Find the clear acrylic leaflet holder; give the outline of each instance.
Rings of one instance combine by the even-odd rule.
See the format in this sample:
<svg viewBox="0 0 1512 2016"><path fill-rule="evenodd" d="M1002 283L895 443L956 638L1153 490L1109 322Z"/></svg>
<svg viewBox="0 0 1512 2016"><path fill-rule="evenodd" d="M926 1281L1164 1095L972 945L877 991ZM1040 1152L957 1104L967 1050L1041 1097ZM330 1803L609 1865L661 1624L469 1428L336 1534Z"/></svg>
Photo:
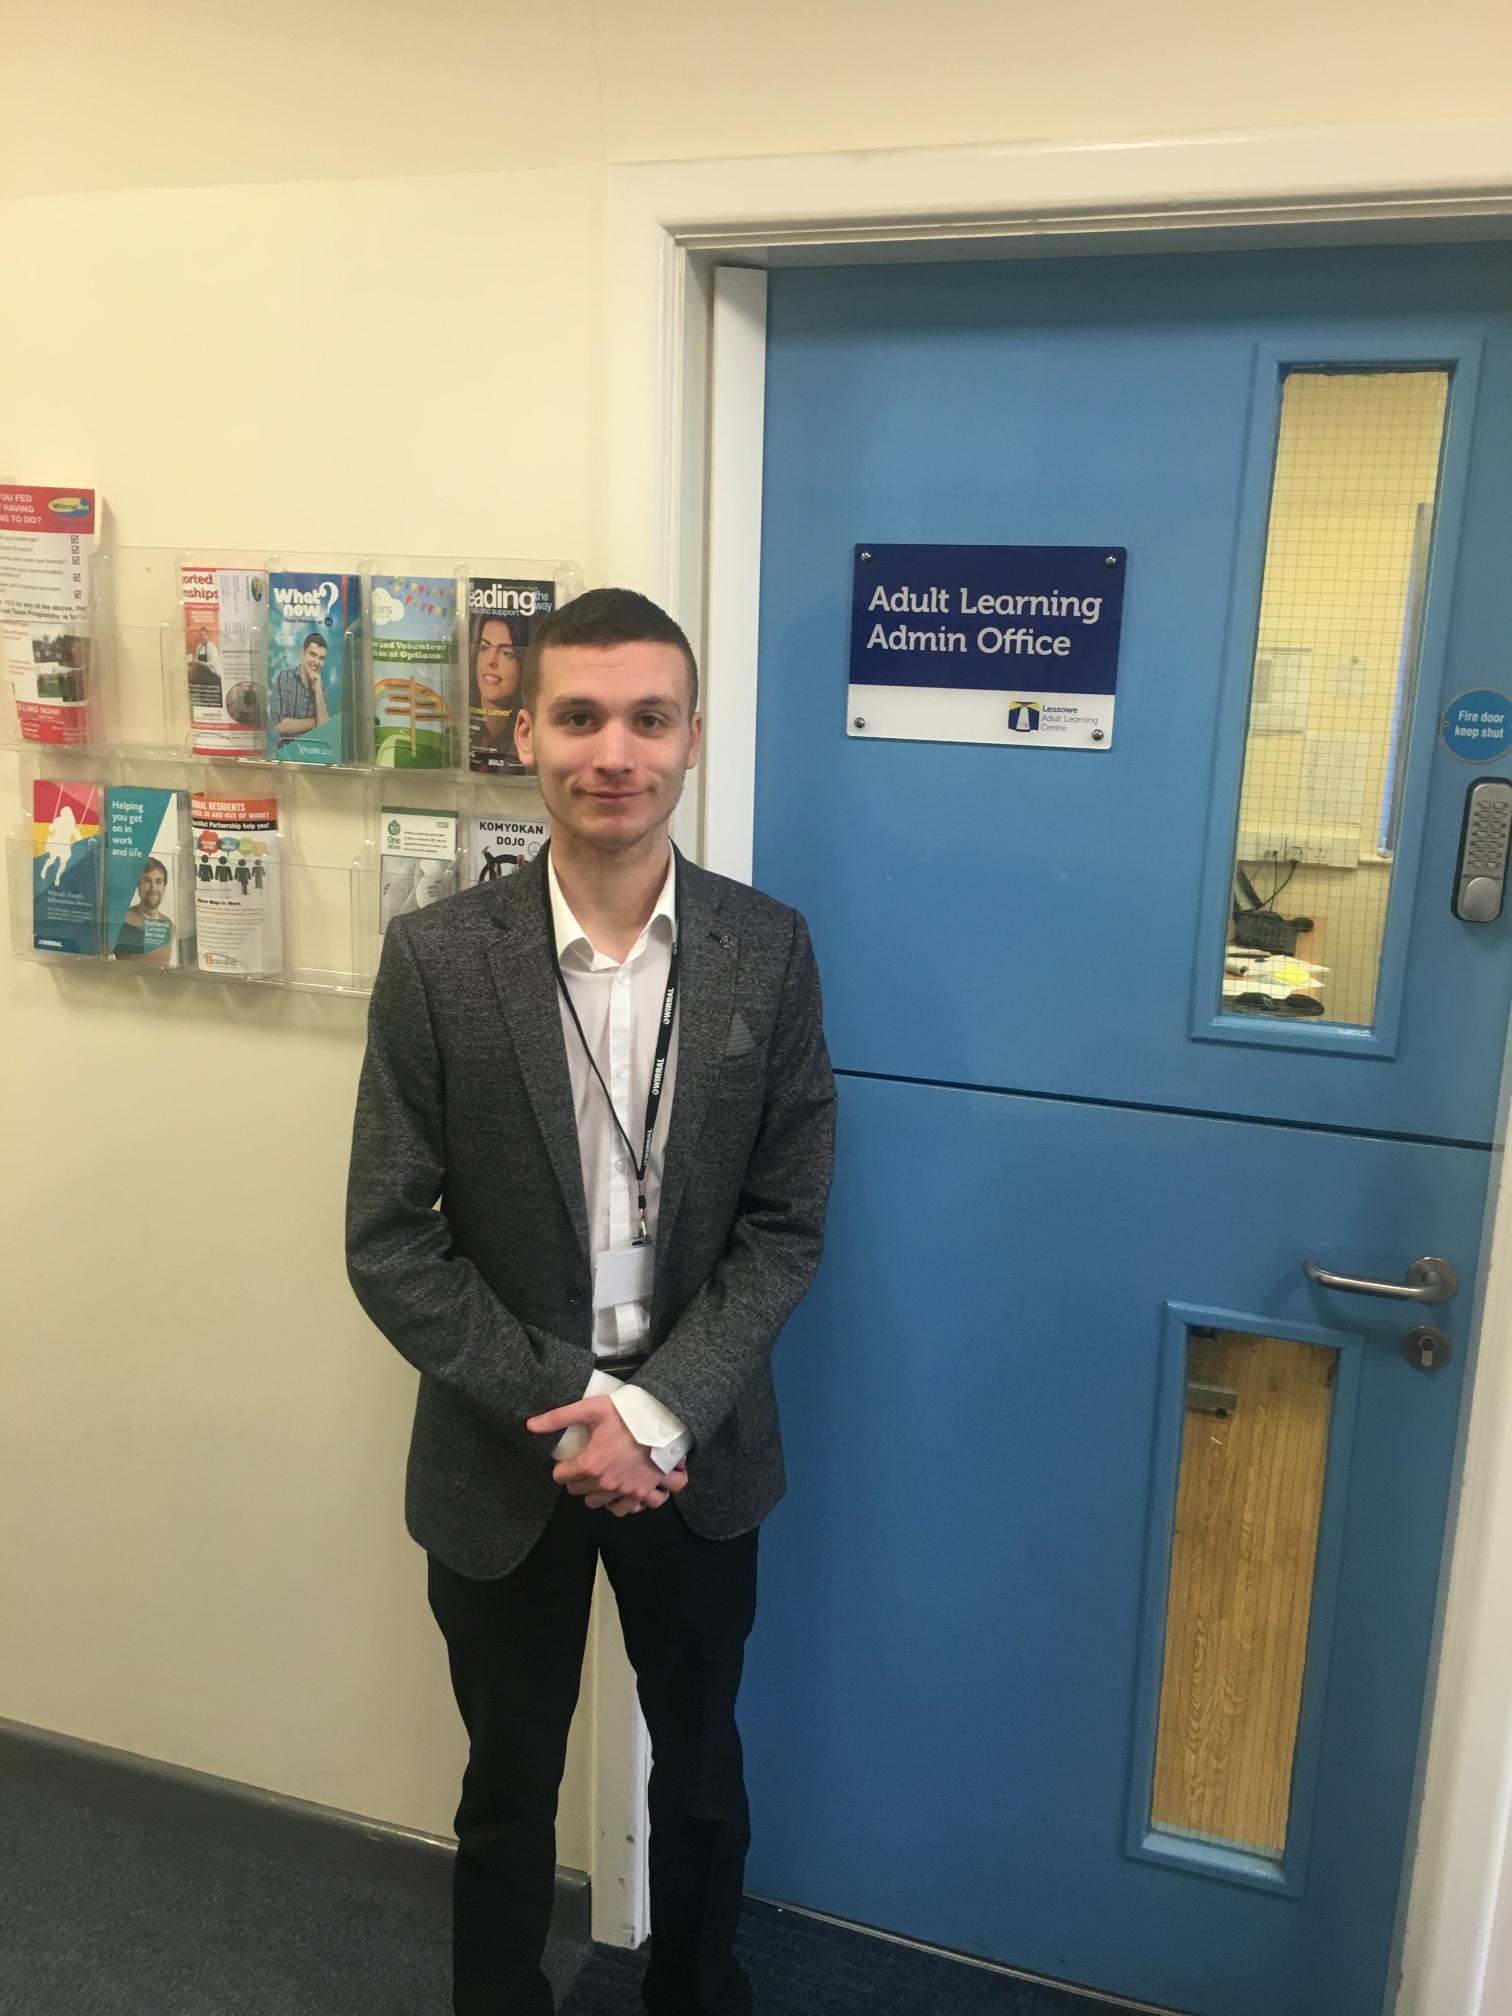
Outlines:
<svg viewBox="0 0 1512 2016"><path fill-rule="evenodd" d="M514 560L369 562L346 556L118 549L107 566L97 559L91 620L90 740L75 747L24 741L6 691L3 742L20 753L21 820L6 847L13 950L19 958L75 969L95 965L169 981L188 978L359 995L370 991L389 911L429 900L449 879L443 862L415 868L410 890L400 887L382 835L400 813L446 815L452 822L451 879L461 888L473 878L479 818L523 835L509 861L535 850L543 815L532 775L476 773L467 761L468 584L550 583L555 607L582 591L581 573L572 564ZM37 946L34 917L39 858L32 818L33 785L48 777L120 789L146 785L235 799L277 798L279 832L272 859L260 862L262 905L277 924L256 956L202 963L132 952L115 958L104 941L103 888L99 948L92 956ZM321 764L268 755L264 727L207 705L218 679L221 698L240 681L265 678L267 629L245 597L228 655L218 628L204 638L190 576L223 569L247 578L287 572L359 578L362 614L341 627L353 706L352 735L343 761ZM450 582L455 605L454 642L412 669L391 650L374 654L374 577L382 585ZM196 858L162 865L195 887L206 863ZM445 761L413 762L427 733L438 732ZM378 713L383 681L404 681L398 707ZM485 873L508 872L490 857ZM216 746L215 726L233 746Z"/></svg>

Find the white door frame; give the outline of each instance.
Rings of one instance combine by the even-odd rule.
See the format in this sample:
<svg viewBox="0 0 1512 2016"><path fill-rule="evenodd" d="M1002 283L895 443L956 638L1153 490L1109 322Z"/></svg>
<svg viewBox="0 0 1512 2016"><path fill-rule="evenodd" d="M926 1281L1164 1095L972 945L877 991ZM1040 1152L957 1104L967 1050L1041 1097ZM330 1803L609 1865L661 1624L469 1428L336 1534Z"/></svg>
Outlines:
<svg viewBox="0 0 1512 2016"><path fill-rule="evenodd" d="M1131 142L777 157L610 169L602 340L605 391L596 550L598 576L653 594L704 644L708 738L701 797L678 815L678 839L712 867L750 875L766 266L780 263L901 260L1358 242L1373 238L1512 237L1512 120L1275 130ZM1441 1640L1425 1723L1416 1845L1402 1906L1401 1981L1392 2016L1491 2016L1512 2007L1512 1609L1512 1369L1512 1184L1497 1201L1494 1188L1475 1319L1484 1344L1461 1444L1462 1475L1451 1517L1453 1564L1440 1600ZM594 1869L597 1936L637 1942L646 1930L643 1741L599 1746L598 1809L639 1823L599 1830L604 1863ZM1505 1078L1496 1171L1508 1107Z"/></svg>

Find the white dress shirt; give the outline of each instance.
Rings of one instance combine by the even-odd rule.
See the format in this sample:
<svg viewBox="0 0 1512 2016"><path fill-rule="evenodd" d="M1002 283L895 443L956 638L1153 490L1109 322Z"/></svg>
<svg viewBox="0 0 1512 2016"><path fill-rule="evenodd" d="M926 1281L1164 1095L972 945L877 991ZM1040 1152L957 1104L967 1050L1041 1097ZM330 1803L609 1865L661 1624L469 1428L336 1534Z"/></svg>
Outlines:
<svg viewBox="0 0 1512 2016"><path fill-rule="evenodd" d="M594 948L568 906L548 850L548 880L557 957L583 1034L558 990L560 1016L572 1090L588 1219L590 1266L607 1250L626 1247L638 1234L637 1176L626 1138L639 1150L643 1142L647 1095L668 978L675 923L675 862L673 858L649 921L624 961L618 964ZM671 1472L689 1451L693 1439L680 1419L650 1394L600 1370L592 1372L584 1398L609 1393L626 1426L663 1472ZM615 1358L644 1348L651 1332L649 1303L634 1300L594 1311L594 1356ZM647 1237L654 1245L667 1123L674 1099L679 1031L675 1015L660 1104L644 1185ZM556 1461L579 1452L588 1432L576 1425L565 1432L552 1453ZM624 1140L610 1115L605 1086L612 1095ZM602 1086L584 1051L584 1038L602 1077Z"/></svg>

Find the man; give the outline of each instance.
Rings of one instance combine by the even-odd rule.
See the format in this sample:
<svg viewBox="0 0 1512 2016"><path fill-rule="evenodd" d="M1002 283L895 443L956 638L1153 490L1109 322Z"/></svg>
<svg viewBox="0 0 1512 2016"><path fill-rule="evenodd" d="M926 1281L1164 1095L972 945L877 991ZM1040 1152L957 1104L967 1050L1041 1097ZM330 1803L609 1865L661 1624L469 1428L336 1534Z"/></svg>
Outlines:
<svg viewBox="0 0 1512 2016"><path fill-rule="evenodd" d="M189 694L191 705L219 711L223 704L223 686L218 645L211 637L208 625L199 625L197 631L196 642L189 661Z"/></svg>
<svg viewBox="0 0 1512 2016"><path fill-rule="evenodd" d="M175 929L172 919L163 913L168 881L167 868L156 856L148 856L138 880L136 900L126 911L113 949L115 958L139 957L143 964L172 964Z"/></svg>
<svg viewBox="0 0 1512 2016"><path fill-rule="evenodd" d="M670 845L668 823L701 742L696 663L681 629L643 596L603 589L574 600L544 623L527 651L517 735L551 818L551 846L520 871L390 924L375 985L354 1136L348 1211L349 1274L365 1309L422 1376L408 1466L407 1525L429 1556L429 1588L471 1748L457 1821L453 1946L455 2016L550 2016L552 1997L540 1964L552 1906L556 1801L599 1556L614 1588L654 1752L649 1794L652 1951L642 1994L653 2016L747 2016L751 1992L732 1954L749 1829L734 1706L755 1599L757 1527L785 1488L769 1353L817 1267L833 1154L834 1088L822 1032L817 971L802 919L770 898L689 865Z"/></svg>
<svg viewBox="0 0 1512 2016"><path fill-rule="evenodd" d="M329 721L329 710L323 686L323 669L328 649L326 641L320 633L311 630L304 638L298 663L292 668L285 668L276 675L273 687L273 711L281 750L304 733Z"/></svg>

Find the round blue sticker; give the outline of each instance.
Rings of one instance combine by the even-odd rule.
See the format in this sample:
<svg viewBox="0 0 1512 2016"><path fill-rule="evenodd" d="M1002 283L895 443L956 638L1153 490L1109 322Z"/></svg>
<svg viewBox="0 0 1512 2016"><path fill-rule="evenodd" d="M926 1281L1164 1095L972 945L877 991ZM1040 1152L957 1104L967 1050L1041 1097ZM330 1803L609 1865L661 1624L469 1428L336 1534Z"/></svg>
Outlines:
<svg viewBox="0 0 1512 2016"><path fill-rule="evenodd" d="M1465 761L1482 762L1500 758L1512 743L1512 698L1487 688L1464 692L1448 705L1441 722L1442 740L1451 753Z"/></svg>

